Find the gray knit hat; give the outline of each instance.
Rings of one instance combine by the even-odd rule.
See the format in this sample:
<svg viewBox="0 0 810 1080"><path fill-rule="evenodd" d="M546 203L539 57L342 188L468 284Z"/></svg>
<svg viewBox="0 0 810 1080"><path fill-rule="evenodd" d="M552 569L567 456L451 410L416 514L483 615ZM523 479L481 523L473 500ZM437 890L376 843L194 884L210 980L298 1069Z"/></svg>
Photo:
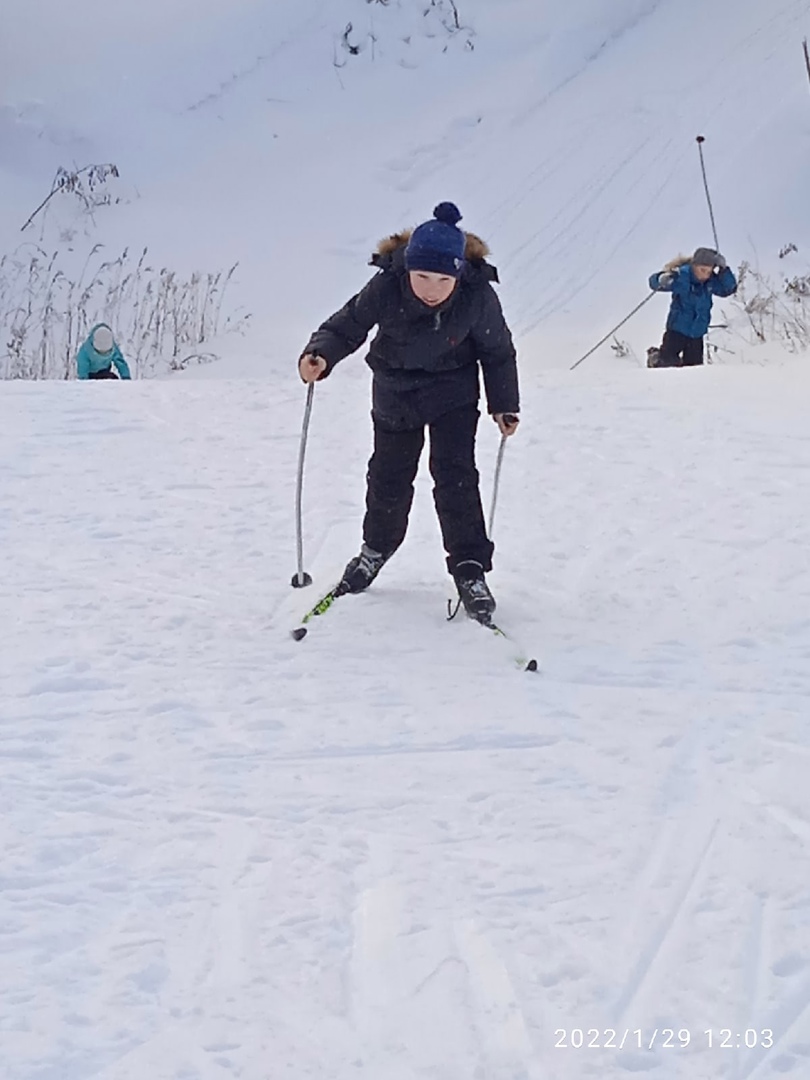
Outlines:
<svg viewBox="0 0 810 1080"><path fill-rule="evenodd" d="M105 354L111 351L114 346L114 339L113 334L109 327L105 324L100 324L94 331L92 337L92 343L94 348L98 353Z"/></svg>
<svg viewBox="0 0 810 1080"><path fill-rule="evenodd" d="M718 253L713 249L705 247L698 247L694 253L691 261L694 266L707 266L713 268L718 265L717 260Z"/></svg>

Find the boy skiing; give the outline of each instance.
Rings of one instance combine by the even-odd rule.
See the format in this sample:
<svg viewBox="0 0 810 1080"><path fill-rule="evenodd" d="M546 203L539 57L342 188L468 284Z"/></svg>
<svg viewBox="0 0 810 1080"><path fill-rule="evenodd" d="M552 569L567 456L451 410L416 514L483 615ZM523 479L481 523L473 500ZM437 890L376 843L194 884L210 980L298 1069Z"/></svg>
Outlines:
<svg viewBox="0 0 810 1080"><path fill-rule="evenodd" d="M100 323L95 326L77 354L77 376L79 380L94 379L117 379L130 380L131 376L129 368L115 340L111 329L106 323Z"/></svg>
<svg viewBox="0 0 810 1080"><path fill-rule="evenodd" d="M475 460L480 364L489 410L504 437L513 435L518 425L519 396L515 348L492 283L498 281L496 269L485 261L489 249L479 238L456 227L462 216L452 202L435 207L433 220L382 241L370 262L379 269L367 285L313 334L299 361L299 375L307 383L328 377L336 364L362 346L373 326L378 328L366 358L373 372L372 399L374 450L368 465L366 504L361 552L347 564L337 591L359 593L367 588L404 540L414 491L413 487L427 427L430 435L430 469L434 482L434 499L450 571L467 614L485 622L496 608L485 577L492 564L493 545L486 533Z"/></svg>
<svg viewBox="0 0 810 1080"><path fill-rule="evenodd" d="M647 367L691 366L704 364L704 336L709 328L713 296L728 297L736 291L737 283L735 276L720 253L710 248L698 247L691 259L679 257L667 263L662 271L654 273L649 279L650 289L671 292L673 296L661 347L648 349Z"/></svg>

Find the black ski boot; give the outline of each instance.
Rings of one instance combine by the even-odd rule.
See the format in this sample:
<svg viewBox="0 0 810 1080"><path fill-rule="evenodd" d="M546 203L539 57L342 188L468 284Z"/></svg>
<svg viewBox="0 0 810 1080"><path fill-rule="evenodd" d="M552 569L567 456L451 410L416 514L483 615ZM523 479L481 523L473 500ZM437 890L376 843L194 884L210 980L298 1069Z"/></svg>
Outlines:
<svg viewBox="0 0 810 1080"><path fill-rule="evenodd" d="M374 580L389 557L371 549L363 543L359 555L350 560L345 569L338 587L339 593L358 593L364 591Z"/></svg>
<svg viewBox="0 0 810 1080"><path fill-rule="evenodd" d="M488 623L497 606L486 582L482 565L476 561L468 560L458 564L453 573L460 600L468 616L480 622Z"/></svg>
<svg viewBox="0 0 810 1080"><path fill-rule="evenodd" d="M658 347L651 347L647 349L647 368L654 368L660 366L660 351Z"/></svg>

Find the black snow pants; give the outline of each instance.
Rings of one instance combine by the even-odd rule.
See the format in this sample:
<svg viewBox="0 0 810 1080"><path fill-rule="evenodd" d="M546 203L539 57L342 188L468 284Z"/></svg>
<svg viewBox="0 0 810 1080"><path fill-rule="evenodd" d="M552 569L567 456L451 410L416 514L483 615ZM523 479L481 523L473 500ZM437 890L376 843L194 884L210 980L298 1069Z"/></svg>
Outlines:
<svg viewBox="0 0 810 1080"><path fill-rule="evenodd" d="M429 468L434 481L434 500L447 556L447 568L451 574L458 563L474 559L488 572L491 568L494 546L487 536L479 488L479 476L475 462L475 442L479 412L476 404L454 408L418 428L403 430L374 414L374 451L368 465L366 508L363 530L364 543L372 549L389 556L399 547L405 537L414 491L414 482L428 427L430 441Z"/></svg>
<svg viewBox="0 0 810 1080"><path fill-rule="evenodd" d="M677 331L667 329L664 334L656 366L660 367L679 366L695 366L704 364L704 337L696 338L689 337Z"/></svg>

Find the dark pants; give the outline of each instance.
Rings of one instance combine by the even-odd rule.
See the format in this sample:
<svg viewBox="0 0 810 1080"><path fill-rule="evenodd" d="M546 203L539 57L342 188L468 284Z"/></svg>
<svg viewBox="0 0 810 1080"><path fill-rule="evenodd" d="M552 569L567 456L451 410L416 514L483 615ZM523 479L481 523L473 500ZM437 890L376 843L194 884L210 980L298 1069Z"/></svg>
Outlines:
<svg viewBox="0 0 810 1080"><path fill-rule="evenodd" d="M90 372L88 376L89 379L118 379L118 375L111 368L102 369L96 372Z"/></svg>
<svg viewBox="0 0 810 1080"><path fill-rule="evenodd" d="M434 499L446 552L448 570L452 573L458 563L468 560L480 562L486 572L490 570L494 546L487 537L479 489L479 476L475 462L475 440L479 413L476 405L467 405L449 411L427 425L430 433L429 469L434 480ZM425 438L425 426L410 430L394 430L375 414L374 419L374 451L368 465L366 511L363 529L363 541L375 551L389 556L399 547L405 537L414 491L414 483Z"/></svg>
<svg viewBox="0 0 810 1080"><path fill-rule="evenodd" d="M677 366L695 366L704 364L703 345L703 338L692 338L673 330L665 330L656 366L660 367Z"/></svg>

